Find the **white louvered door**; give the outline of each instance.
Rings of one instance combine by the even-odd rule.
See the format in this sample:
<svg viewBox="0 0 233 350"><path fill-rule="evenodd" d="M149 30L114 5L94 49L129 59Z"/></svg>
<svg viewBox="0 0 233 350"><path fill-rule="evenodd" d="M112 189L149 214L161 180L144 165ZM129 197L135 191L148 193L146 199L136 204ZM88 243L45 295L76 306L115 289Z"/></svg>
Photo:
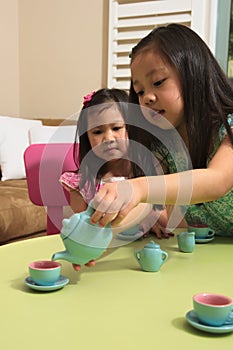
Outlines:
<svg viewBox="0 0 233 350"><path fill-rule="evenodd" d="M108 58L108 87L113 87L128 90L130 83L129 54L132 48L139 40L145 36L156 26L171 23L180 23L189 26L201 36L210 47L214 45L215 36L211 26L211 20L213 25L213 17L217 11L217 0L167 0L139 1L127 0L109 0L109 35Z"/></svg>

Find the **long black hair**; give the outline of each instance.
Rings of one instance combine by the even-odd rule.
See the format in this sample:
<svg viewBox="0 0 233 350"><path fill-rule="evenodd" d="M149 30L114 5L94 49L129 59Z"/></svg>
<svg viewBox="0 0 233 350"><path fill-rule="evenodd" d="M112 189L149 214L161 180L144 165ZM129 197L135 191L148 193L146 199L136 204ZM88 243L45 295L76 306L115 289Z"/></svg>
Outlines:
<svg viewBox="0 0 233 350"><path fill-rule="evenodd" d="M227 120L227 115L233 112L233 90L232 85L208 47L202 39L192 30L186 26L178 24L170 24L166 26L158 27L153 30L134 47L130 55L132 62L136 56L144 51L153 51L160 54L177 72L180 80L182 93L184 104L184 116L186 124L188 139L193 141L189 143L189 151L193 166L193 168L205 168L206 166L208 157L213 147L213 141L216 136L221 125L224 124L230 140L233 146L233 136ZM139 104L138 96L135 92L131 81L129 97L129 101L135 104Z"/></svg>

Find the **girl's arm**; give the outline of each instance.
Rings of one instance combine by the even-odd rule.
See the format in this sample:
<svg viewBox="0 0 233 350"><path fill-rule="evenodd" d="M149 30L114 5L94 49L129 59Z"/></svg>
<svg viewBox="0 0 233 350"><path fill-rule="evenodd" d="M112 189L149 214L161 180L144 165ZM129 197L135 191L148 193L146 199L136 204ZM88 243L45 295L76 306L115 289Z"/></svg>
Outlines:
<svg viewBox="0 0 233 350"><path fill-rule="evenodd" d="M172 174L156 176L136 178L115 183L107 184L98 192L94 199L94 202L96 210L92 217L92 222L98 222L104 226L109 222L114 220L114 224L120 222L128 213L132 209L140 202L144 202L160 204L185 205L213 201L225 195L233 186L233 148L227 136L222 143L206 169L198 169Z"/></svg>
<svg viewBox="0 0 233 350"><path fill-rule="evenodd" d="M78 213L86 210L87 209L87 205L81 194L78 191L74 190L70 190L70 206L74 213Z"/></svg>
<svg viewBox="0 0 233 350"><path fill-rule="evenodd" d="M69 192L70 196L70 206L71 210L75 213L78 213L83 211L87 209L87 205L83 197L80 193L79 188L80 176L73 172L66 172L61 175L61 176L59 180L62 186Z"/></svg>

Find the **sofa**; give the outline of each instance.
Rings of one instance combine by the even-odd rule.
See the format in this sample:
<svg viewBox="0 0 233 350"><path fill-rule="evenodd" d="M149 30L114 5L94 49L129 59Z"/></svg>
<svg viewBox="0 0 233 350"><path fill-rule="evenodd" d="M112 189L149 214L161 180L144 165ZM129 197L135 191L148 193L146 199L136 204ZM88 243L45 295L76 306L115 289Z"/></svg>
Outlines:
<svg viewBox="0 0 233 350"><path fill-rule="evenodd" d="M59 128L60 134L69 133L69 140L64 141L73 142L75 133L76 122L72 120L50 119L33 119L31 127L29 120L26 121L22 120L23 126L17 124L20 120L17 118L0 117L0 202L0 245L19 240L31 238L46 235L46 208L42 206L38 206L33 204L30 199L28 193L27 181L25 173L25 169L22 168L22 174L20 174L19 168L24 166L23 157L22 153L30 143L45 143ZM28 124L26 129L28 132L29 138L28 144L23 144L20 156L20 165L17 166L17 172L10 174L11 171L9 163L8 168L3 168L4 156L4 146L7 154L11 153L16 154L20 147L20 141L17 142L16 138L24 133L25 129L24 124ZM9 120L16 127L10 127L10 136L16 139L9 145L4 144L4 140L7 130L3 131L3 125L5 128ZM13 165L16 164L18 159L15 159ZM56 143L56 140L51 141ZM17 147L14 149L14 144Z"/></svg>

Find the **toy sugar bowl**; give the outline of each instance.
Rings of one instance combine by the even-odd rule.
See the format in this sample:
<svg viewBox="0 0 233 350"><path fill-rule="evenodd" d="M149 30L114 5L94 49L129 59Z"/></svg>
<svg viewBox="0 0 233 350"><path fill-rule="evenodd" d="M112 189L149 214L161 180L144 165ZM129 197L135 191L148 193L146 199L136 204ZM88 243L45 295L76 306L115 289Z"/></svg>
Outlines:
<svg viewBox="0 0 233 350"><path fill-rule="evenodd" d="M159 244L157 244L152 240L147 244L145 245L143 249L134 251L134 255L136 259L141 267L143 271L154 272L155 272L159 271L161 267L167 259L169 254L161 249Z"/></svg>

